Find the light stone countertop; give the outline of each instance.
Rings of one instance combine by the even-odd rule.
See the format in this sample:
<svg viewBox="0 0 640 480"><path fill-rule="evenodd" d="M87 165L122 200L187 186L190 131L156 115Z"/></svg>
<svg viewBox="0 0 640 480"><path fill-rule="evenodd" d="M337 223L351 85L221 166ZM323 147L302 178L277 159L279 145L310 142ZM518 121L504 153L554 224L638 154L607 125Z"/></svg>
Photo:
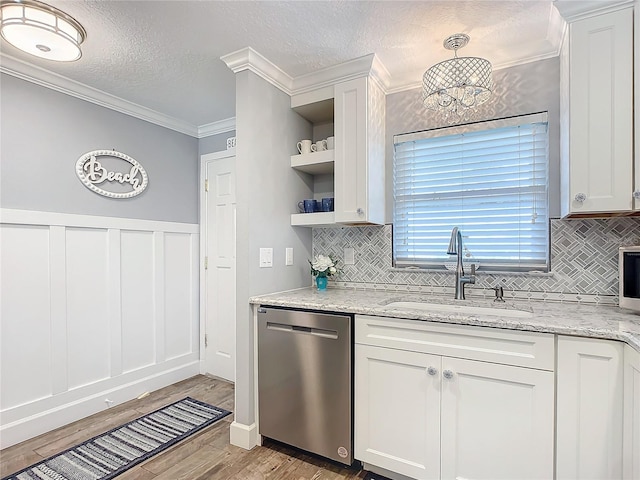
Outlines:
<svg viewBox="0 0 640 480"><path fill-rule="evenodd" d="M421 294L365 289L332 288L322 291L310 287L291 291L257 296L250 298L250 303L257 305L274 306L334 312L361 314L447 323L480 326L618 340L625 342L640 352L640 314L617 307L588 305L588 304L506 300L503 304L491 300L475 299L457 301L452 298ZM386 306L393 302L421 302L516 310L533 313L531 317L505 316L488 315L484 313L470 313L427 311L410 308L391 308Z"/></svg>

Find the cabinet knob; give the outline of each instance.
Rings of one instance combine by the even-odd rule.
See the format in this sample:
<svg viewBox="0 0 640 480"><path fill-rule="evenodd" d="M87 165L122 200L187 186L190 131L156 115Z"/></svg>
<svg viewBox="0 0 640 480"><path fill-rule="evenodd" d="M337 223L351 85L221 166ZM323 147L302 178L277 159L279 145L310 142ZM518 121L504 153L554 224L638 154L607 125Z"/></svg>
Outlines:
<svg viewBox="0 0 640 480"><path fill-rule="evenodd" d="M636 199L640 200L640 190L635 190L637 191L634 191L632 195L634 199Z"/></svg>
<svg viewBox="0 0 640 480"><path fill-rule="evenodd" d="M443 377L446 379L452 379L454 375L452 371L448 370L444 370L443 373Z"/></svg>
<svg viewBox="0 0 640 480"><path fill-rule="evenodd" d="M364 210L361 208L357 208L356 212L357 212L358 215L362 215L364 214Z"/></svg>
<svg viewBox="0 0 640 480"><path fill-rule="evenodd" d="M586 194L582 193L577 193L574 198L576 202L583 203L586 199L587 198Z"/></svg>
<svg viewBox="0 0 640 480"><path fill-rule="evenodd" d="M427 373L432 376L437 374L438 372L439 371L435 368L431 366L427 368Z"/></svg>

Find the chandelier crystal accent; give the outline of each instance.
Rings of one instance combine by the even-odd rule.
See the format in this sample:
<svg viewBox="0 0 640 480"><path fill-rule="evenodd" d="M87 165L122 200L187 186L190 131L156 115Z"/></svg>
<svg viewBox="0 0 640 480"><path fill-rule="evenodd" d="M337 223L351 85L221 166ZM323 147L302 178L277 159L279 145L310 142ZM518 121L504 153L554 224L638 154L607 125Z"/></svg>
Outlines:
<svg viewBox="0 0 640 480"><path fill-rule="evenodd" d="M425 107L431 110L443 112L448 115L453 113L461 117L465 116L470 110L487 101L491 96L493 87L492 78L492 66L490 62L482 58L474 57L457 57L457 50L465 46L469 41L469 35L459 33L451 36L444 40L443 44L446 49L454 51L454 58L434 65L423 74L423 103Z"/></svg>
<svg viewBox="0 0 640 480"><path fill-rule="evenodd" d="M55 61L74 61L79 59L82 54L80 46L86 37L86 31L79 22L59 9L35 0L1 0L0 5L0 34L5 40L18 49L35 56Z"/></svg>

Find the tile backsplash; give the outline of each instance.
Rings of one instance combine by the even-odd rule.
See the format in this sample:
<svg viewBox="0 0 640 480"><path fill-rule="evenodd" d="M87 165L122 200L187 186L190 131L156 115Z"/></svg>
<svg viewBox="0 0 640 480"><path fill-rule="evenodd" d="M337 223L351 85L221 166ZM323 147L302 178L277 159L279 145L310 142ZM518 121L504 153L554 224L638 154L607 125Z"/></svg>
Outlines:
<svg viewBox="0 0 640 480"><path fill-rule="evenodd" d="M618 247L624 245L640 245L640 217L618 217L602 219L551 220L551 273L482 273L482 267L478 270L475 285L467 286L466 291L468 296L494 296L492 287L503 286L506 298L610 304L617 304L618 286ZM339 259L342 272L334 283L338 286L439 294L453 294L454 273L446 271L421 271L397 269L392 266L392 230L390 225L376 226L329 228L313 228L313 254L330 254ZM342 261L345 246L355 249L355 265L344 265Z"/></svg>

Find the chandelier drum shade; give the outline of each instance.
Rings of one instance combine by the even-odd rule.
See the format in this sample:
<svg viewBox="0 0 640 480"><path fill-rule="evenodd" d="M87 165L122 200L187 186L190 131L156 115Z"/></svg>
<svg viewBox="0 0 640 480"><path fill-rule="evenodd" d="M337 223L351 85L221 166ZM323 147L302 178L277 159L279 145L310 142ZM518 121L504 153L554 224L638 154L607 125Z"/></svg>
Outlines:
<svg viewBox="0 0 640 480"><path fill-rule="evenodd" d="M79 59L82 54L80 46L86 37L86 32L80 23L70 16L56 8L35 0L1 0L0 5L0 34L8 43L25 52L38 57L56 61L74 61Z"/></svg>
<svg viewBox="0 0 640 480"><path fill-rule="evenodd" d="M491 96L493 87L492 76L492 66L490 62L482 58L474 57L457 57L457 50L465 46L469 41L469 36L459 33L449 37L442 43L447 50L454 50L454 58L434 65L423 74L423 103L426 108L447 113L454 113L462 117L467 111L487 101Z"/></svg>

